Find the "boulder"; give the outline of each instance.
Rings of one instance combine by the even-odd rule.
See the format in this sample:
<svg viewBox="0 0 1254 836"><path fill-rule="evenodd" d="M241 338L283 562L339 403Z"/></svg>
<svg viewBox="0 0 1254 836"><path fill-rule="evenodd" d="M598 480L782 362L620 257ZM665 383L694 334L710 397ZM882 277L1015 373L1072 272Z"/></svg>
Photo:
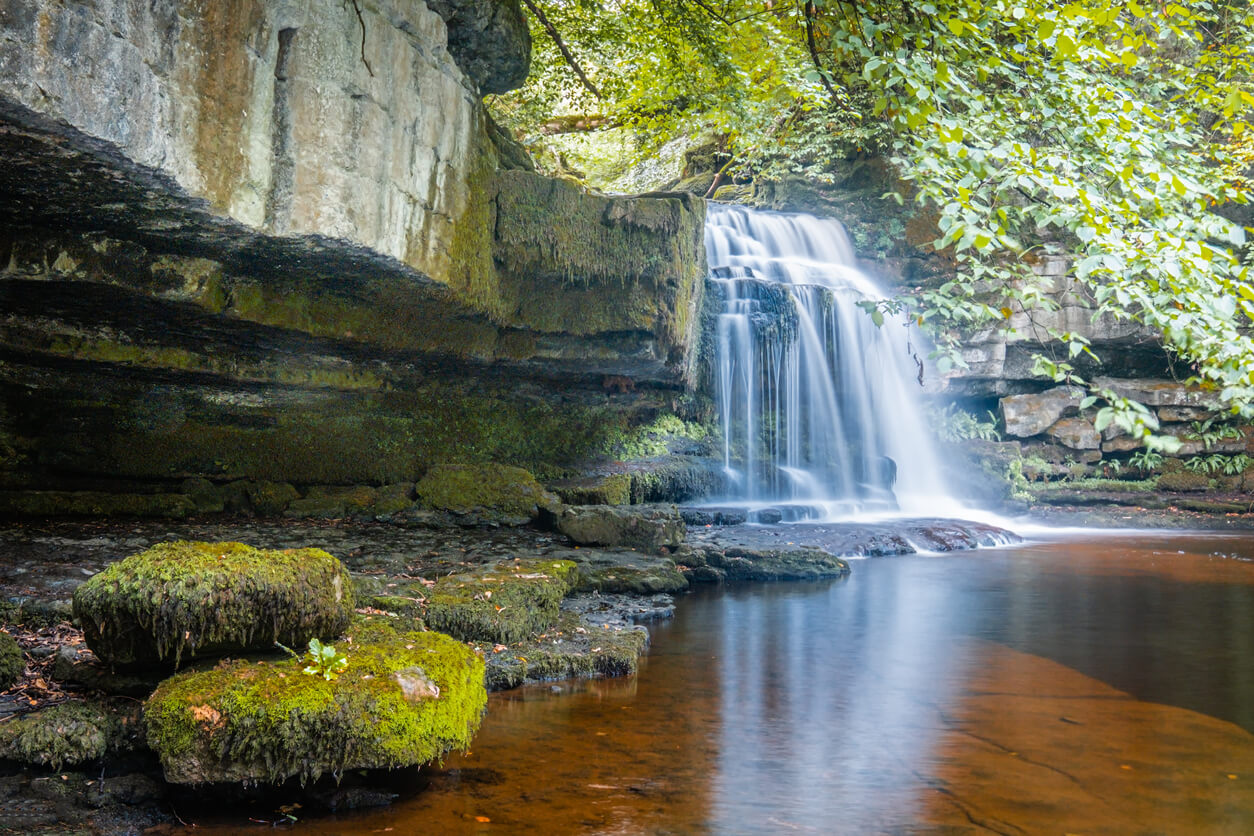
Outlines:
<svg viewBox="0 0 1254 836"><path fill-rule="evenodd" d="M562 480L550 485L564 503L575 505L625 505L631 502L632 476L628 473L617 473Z"/></svg>
<svg viewBox="0 0 1254 836"><path fill-rule="evenodd" d="M1056 440L1065 447L1075 450L1099 450L1102 442L1100 434L1096 431L1092 422L1085 418L1076 417L1060 419L1045 431L1047 435Z"/></svg>
<svg viewBox="0 0 1254 836"><path fill-rule="evenodd" d="M465 516L474 521L496 521L520 524L536 518L542 509L554 509L560 504L556 497L543 489L531 473L521 468L497 464L460 465L446 464L433 466L416 485L417 498L424 506Z"/></svg>
<svg viewBox="0 0 1254 836"><path fill-rule="evenodd" d="M1057 387L1038 394L1014 395L1002 398L999 403L1006 435L1024 438L1039 435L1066 415L1076 413L1085 393L1077 387Z"/></svg>
<svg viewBox="0 0 1254 836"><path fill-rule="evenodd" d="M653 508L598 506L566 506L557 516L556 529L578 544L633 548L655 553L664 547L676 547L683 543L686 533L686 527L676 508Z"/></svg>
<svg viewBox="0 0 1254 836"><path fill-rule="evenodd" d="M74 592L73 614L81 622L87 644L103 662L117 666L178 666L182 659L255 649L271 649L275 642L301 647L312 637L325 638L343 632L353 614L353 589L350 576L341 562L318 548L266 551L237 543L210 543L181 541L161 544L117 562L87 580Z"/></svg>
<svg viewBox="0 0 1254 836"><path fill-rule="evenodd" d="M0 631L0 691L6 690L13 686L22 675L25 665L25 659L21 649L14 638L8 632Z"/></svg>
<svg viewBox="0 0 1254 836"><path fill-rule="evenodd" d="M0 725L0 757L25 764L56 769L99 760L109 752L130 751L137 748L138 721L136 704L132 701L119 699L106 701L72 701L54 705L11 719Z"/></svg>
<svg viewBox="0 0 1254 836"><path fill-rule="evenodd" d="M671 558L630 551L602 551L594 549L581 549L573 553L579 569L575 589L580 592L595 592L605 594L627 594L643 596L684 591L688 588L688 581Z"/></svg>
<svg viewBox="0 0 1254 836"><path fill-rule="evenodd" d="M386 626L360 623L338 647L345 652L347 667L333 679L303 672L303 661L259 662L233 661L209 670L176 675L162 683L145 704L144 720L149 746L158 754L167 781L179 784L280 782L297 776L302 782L359 769L391 769L427 763L468 747L485 709L484 662L471 650L451 637L431 632L400 632Z"/></svg>
<svg viewBox="0 0 1254 836"><path fill-rule="evenodd" d="M1094 380L1094 384L1101 388L1110 389L1118 395L1137 401L1148 406L1160 407L1164 406L1177 407L1202 407L1211 405L1214 399L1214 393L1170 381L1144 378L1125 379L1117 378L1099 377Z"/></svg>
<svg viewBox="0 0 1254 836"><path fill-rule="evenodd" d="M444 576L426 594L425 622L432 628L466 641L485 641L506 644L518 642L542 632L558 620L561 601L569 591L574 580L575 563L563 560L515 560L501 562L483 572Z"/></svg>
<svg viewBox="0 0 1254 836"><path fill-rule="evenodd" d="M244 489L250 505L257 514L263 516L277 516L282 514L294 500L299 499L300 495L292 484L266 481L246 482Z"/></svg>

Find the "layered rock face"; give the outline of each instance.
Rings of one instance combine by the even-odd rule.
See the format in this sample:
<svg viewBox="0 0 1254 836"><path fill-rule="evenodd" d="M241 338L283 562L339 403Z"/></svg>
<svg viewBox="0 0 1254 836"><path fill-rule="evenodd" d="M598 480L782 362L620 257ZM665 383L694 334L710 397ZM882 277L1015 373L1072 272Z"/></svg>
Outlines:
<svg viewBox="0 0 1254 836"><path fill-rule="evenodd" d="M524 171L502 171L479 95L522 81L530 49L525 24L513 0L323 3L102 2L53 5L13 0L0 4L0 353L0 487L118 489L119 478L146 489L188 478L272 480L324 485L413 481L435 463L497 461L556 473L679 398L692 382L704 264L701 202L682 195L634 199L605 199Z"/></svg>

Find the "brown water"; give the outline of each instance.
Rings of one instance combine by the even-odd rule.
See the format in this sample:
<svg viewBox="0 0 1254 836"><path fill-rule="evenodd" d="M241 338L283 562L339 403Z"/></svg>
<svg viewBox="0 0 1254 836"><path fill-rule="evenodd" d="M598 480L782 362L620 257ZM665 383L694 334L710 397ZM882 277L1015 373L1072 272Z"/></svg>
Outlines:
<svg viewBox="0 0 1254 836"><path fill-rule="evenodd" d="M838 583L759 585L701 592L682 599L674 622L655 627L647 665L635 680L564 683L495 695L472 752L422 774L422 791L382 811L300 821L294 829L310 833L1076 833L1254 834L1254 536L1172 534L1085 535L1035 545L947 555L872 559L856 562L851 578Z"/></svg>

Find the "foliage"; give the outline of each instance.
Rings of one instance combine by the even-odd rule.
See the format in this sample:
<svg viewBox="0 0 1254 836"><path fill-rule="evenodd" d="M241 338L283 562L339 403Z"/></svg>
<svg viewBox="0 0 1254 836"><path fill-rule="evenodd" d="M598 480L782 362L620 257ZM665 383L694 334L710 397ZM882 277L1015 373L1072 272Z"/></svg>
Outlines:
<svg viewBox="0 0 1254 836"><path fill-rule="evenodd" d="M581 86L549 38L536 37L535 72L526 89L493 105L508 123L535 139L553 126L553 116L595 112L605 124L628 129L642 153L676 136L715 135L720 140L719 164L737 177L830 176L833 164L855 153L884 153L895 165L903 185L890 196L936 219L935 247L953 261L953 275L940 285L920 287L903 300L938 344L940 368L962 362L956 347L969 330L1026 322L1047 347L1036 370L1057 381L1089 386L1073 364L1082 355L1098 359L1082 335L1055 328L1039 315L1057 306L1050 296L1063 288L1096 315L1140 322L1158 332L1194 381L1208 387L1234 411L1249 414L1254 393L1254 287L1241 256L1246 231L1215 211L1250 201L1254 99L1254 6L1233 0L1166 3L1024 0L899 0L776 2L765 0L546 0L539 2L597 87L598 95ZM1091 387L1098 421L1171 453L1149 412L1107 390ZM1032 270L1044 255L1066 255L1071 266L1062 286Z"/></svg>
<svg viewBox="0 0 1254 836"><path fill-rule="evenodd" d="M1149 449L1145 449L1137 452L1132 455L1129 460L1130 465L1135 468L1143 474L1146 474L1158 468L1163 463L1163 455L1155 450Z"/></svg>
<svg viewBox="0 0 1254 836"><path fill-rule="evenodd" d="M1186 436L1201 441L1205 449L1210 450L1218 441L1237 439L1241 438L1241 433L1238 427L1230 423L1222 423L1216 426L1214 421L1221 416L1215 416L1204 421L1196 421L1190 422L1190 429Z"/></svg>
<svg viewBox="0 0 1254 836"><path fill-rule="evenodd" d="M1228 456L1217 453L1203 456L1199 455L1190 458L1183 463L1184 468L1191 472L1209 475L1222 473L1229 476L1243 473L1251 463L1251 459L1244 453Z"/></svg>
<svg viewBox="0 0 1254 836"><path fill-rule="evenodd" d="M943 441L952 442L977 439L988 441L1001 441L1001 436L997 429L997 418L990 410L987 414L989 420L985 421L953 404L948 404L944 408L930 411L931 425L935 427L938 435Z"/></svg>
<svg viewBox="0 0 1254 836"><path fill-rule="evenodd" d="M309 640L307 652L302 658L291 649L280 643L276 642L276 646L289 654L293 658L306 664L302 672L308 675L319 676L328 681L333 681L348 668L348 660L346 654L337 651L333 645L324 645L317 637Z"/></svg>

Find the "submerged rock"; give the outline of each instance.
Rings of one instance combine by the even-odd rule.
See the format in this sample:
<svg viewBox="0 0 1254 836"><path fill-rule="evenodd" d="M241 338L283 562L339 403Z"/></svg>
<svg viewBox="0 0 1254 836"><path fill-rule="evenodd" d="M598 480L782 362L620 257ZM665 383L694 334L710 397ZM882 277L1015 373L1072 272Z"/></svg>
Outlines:
<svg viewBox="0 0 1254 836"><path fill-rule="evenodd" d="M559 504L557 498L543 489L531 473L521 468L497 464L459 465L446 464L433 466L416 485L416 492L421 503L431 508L465 515L469 522L502 522L520 524L536 518L542 509L553 509Z"/></svg>
<svg viewBox="0 0 1254 836"><path fill-rule="evenodd" d="M684 540L686 527L677 509L598 506L566 506L557 516L556 526L558 531L580 544L635 548L655 553L662 548L679 546Z"/></svg>
<svg viewBox="0 0 1254 836"><path fill-rule="evenodd" d="M346 651L347 668L334 680L302 672L303 663L292 660L275 663L238 661L225 663L212 670L177 675L165 681L147 701L144 715L149 744L160 757L166 780L173 783L280 782L295 776L304 781L357 769L390 769L427 763L455 750L465 750L478 728L486 703L483 661L468 648L448 636L429 632L399 632L384 625L361 625L351 630L351 640L339 645Z"/></svg>
<svg viewBox="0 0 1254 836"><path fill-rule="evenodd" d="M348 625L353 609L353 587L347 570L336 558L319 549L260 550L238 543L179 542L160 544L109 566L83 583L74 593L74 614L81 622L87 644L105 663L122 666L178 665L184 656L201 656L253 649L270 649L276 641L302 647L310 638L335 636Z"/></svg>

